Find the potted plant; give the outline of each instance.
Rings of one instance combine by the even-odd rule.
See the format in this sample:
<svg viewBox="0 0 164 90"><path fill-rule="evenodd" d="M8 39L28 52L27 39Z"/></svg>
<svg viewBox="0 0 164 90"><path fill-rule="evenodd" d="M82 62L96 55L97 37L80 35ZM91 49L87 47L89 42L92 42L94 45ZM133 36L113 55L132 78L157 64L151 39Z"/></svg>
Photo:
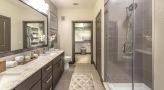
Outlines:
<svg viewBox="0 0 164 90"><path fill-rule="evenodd" d="M54 42L57 36L56 33L54 36L54 34L50 36L49 37L49 43L50 41L49 47L50 49L54 49Z"/></svg>

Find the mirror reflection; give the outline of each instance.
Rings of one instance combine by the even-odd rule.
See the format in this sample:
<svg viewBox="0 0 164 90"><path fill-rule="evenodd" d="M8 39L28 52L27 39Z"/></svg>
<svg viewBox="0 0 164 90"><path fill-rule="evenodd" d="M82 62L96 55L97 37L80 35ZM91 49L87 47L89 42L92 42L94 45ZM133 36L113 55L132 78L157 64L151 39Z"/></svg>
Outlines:
<svg viewBox="0 0 164 90"><path fill-rule="evenodd" d="M46 37L45 39L44 25L44 21L24 21L23 23L24 27L24 31L23 29L24 32L24 36L23 34L24 38L24 48L28 48L32 47L41 46L45 45L46 42L45 41Z"/></svg>
<svg viewBox="0 0 164 90"><path fill-rule="evenodd" d="M35 47L46 45L47 45L47 16L42 14L23 3L18 0L0 0L0 52L17 50L21 49L25 49Z"/></svg>

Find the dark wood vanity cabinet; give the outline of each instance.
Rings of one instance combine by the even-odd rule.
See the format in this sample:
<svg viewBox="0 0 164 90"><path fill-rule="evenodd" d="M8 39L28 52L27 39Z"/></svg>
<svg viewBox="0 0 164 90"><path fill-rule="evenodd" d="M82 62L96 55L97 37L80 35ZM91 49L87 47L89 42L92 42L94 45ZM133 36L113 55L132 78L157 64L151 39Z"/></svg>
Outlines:
<svg viewBox="0 0 164 90"><path fill-rule="evenodd" d="M52 83L53 79L52 72L42 81L42 90L53 90L52 84L54 83Z"/></svg>
<svg viewBox="0 0 164 90"><path fill-rule="evenodd" d="M60 74L62 75L64 71L64 55L61 59L60 66Z"/></svg>
<svg viewBox="0 0 164 90"><path fill-rule="evenodd" d="M62 75L62 74L64 71L64 53L63 53L58 56L52 61L47 64L43 67L42 68L42 69L38 71L31 76L21 84L14 89L15 90L53 90L60 79Z"/></svg>
<svg viewBox="0 0 164 90"><path fill-rule="evenodd" d="M31 76L19 85L13 90L41 90L41 81L40 83L41 79L41 70L38 71Z"/></svg>
<svg viewBox="0 0 164 90"><path fill-rule="evenodd" d="M42 68L42 90L52 90L52 78L53 80L52 72L53 68L52 67L52 61L46 65Z"/></svg>
<svg viewBox="0 0 164 90"><path fill-rule="evenodd" d="M54 89L57 83L60 78L60 70L59 63L57 63L53 68L53 87Z"/></svg>
<svg viewBox="0 0 164 90"><path fill-rule="evenodd" d="M52 65L52 61L46 65L42 68L42 81L45 77L46 78L47 75L48 77L48 74L52 73L52 67L53 69Z"/></svg>
<svg viewBox="0 0 164 90"><path fill-rule="evenodd" d="M62 53L62 54L57 57L57 58L53 60L53 88L55 88L56 84L57 84L61 77L63 72L64 72L64 53Z"/></svg>
<svg viewBox="0 0 164 90"><path fill-rule="evenodd" d="M41 80L38 80L40 81L36 83L30 90L42 90L41 87Z"/></svg>

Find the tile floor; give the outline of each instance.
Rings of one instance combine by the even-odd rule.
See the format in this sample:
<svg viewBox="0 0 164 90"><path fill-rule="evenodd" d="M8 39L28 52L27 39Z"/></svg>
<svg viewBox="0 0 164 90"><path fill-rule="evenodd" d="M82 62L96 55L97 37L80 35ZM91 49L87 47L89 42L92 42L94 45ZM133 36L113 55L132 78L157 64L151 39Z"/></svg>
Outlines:
<svg viewBox="0 0 164 90"><path fill-rule="evenodd" d="M94 65L87 63L88 64L81 63L80 64L76 64L70 65L70 69L65 71L64 72L59 82L54 90L69 90L69 86L71 81L72 75L74 73L92 73L94 82L94 87L95 85L96 90L105 90L105 89L102 84L100 80L100 78L94 66Z"/></svg>
<svg viewBox="0 0 164 90"><path fill-rule="evenodd" d="M91 63L91 54L82 55L80 54L75 54L75 63Z"/></svg>

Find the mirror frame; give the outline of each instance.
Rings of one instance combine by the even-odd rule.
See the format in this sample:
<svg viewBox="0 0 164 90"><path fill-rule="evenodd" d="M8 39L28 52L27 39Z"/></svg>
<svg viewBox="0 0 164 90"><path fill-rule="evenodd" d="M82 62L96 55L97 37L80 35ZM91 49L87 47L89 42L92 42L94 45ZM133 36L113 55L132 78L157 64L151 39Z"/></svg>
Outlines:
<svg viewBox="0 0 164 90"><path fill-rule="evenodd" d="M48 47L49 42L48 44L49 40L48 42L49 38L48 40L49 30L49 22L48 15L45 14L36 9L22 1L23 0L17 0L19 1L26 5L32 9L45 16L46 16L47 20L47 44L45 45L34 47L29 48L25 49L22 49L10 51L0 52L0 58L3 57L16 54L25 52L37 49L37 48L41 48ZM23 26L22 28L23 31ZM21 24L23 25L23 23ZM23 37L22 36L22 38L23 38Z"/></svg>
<svg viewBox="0 0 164 90"><path fill-rule="evenodd" d="M27 44L26 38L25 38L27 34L28 33L24 30L28 29L26 27L27 23L43 23L43 28L45 29L45 22L43 21L24 21L22 22L23 26L22 24L23 30L23 48L24 50ZM47 39L47 43L46 46L48 43L48 36ZM42 32L45 34L45 30ZM41 45L39 46L43 46L45 45ZM28 47L31 48L33 47ZM37 47L38 47L38 46L37 45Z"/></svg>

